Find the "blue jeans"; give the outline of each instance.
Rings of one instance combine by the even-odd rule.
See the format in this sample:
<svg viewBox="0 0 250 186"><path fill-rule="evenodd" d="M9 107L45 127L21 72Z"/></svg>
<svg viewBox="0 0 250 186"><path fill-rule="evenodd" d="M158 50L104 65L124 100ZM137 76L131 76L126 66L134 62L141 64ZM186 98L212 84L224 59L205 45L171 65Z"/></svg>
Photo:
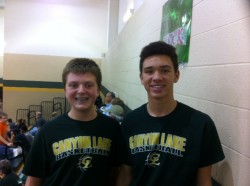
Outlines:
<svg viewBox="0 0 250 186"><path fill-rule="evenodd" d="M0 159L5 159L6 157L5 151L7 147L4 145L0 145ZM10 159L11 158L13 157L13 153L11 148L8 148L7 151L7 155Z"/></svg>

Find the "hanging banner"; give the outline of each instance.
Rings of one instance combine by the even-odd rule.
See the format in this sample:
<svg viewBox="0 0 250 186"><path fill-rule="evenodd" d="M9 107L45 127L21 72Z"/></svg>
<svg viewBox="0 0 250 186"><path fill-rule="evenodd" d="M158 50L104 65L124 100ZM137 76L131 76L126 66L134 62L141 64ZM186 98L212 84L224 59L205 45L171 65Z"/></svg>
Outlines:
<svg viewBox="0 0 250 186"><path fill-rule="evenodd" d="M165 42L174 46L178 55L178 60L180 64L186 63L188 62L189 54L190 38L191 28L192 6L192 0L169 0L164 4L163 9L162 19L161 32L161 40Z"/></svg>

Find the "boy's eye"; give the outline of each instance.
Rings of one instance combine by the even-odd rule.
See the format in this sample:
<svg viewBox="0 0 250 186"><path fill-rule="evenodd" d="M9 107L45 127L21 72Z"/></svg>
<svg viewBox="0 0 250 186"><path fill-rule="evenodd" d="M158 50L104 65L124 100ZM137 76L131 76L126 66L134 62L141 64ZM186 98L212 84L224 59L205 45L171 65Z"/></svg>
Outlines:
<svg viewBox="0 0 250 186"><path fill-rule="evenodd" d="M152 74L153 72L154 71L150 69L147 69L143 71L148 74Z"/></svg>
<svg viewBox="0 0 250 186"><path fill-rule="evenodd" d="M164 73L169 72L169 69L163 69L162 72Z"/></svg>
<svg viewBox="0 0 250 186"><path fill-rule="evenodd" d="M88 88L90 88L94 85L91 83L87 83L86 86Z"/></svg>
<svg viewBox="0 0 250 186"><path fill-rule="evenodd" d="M70 86L68 87L76 88L77 86L77 84L73 83L68 85Z"/></svg>

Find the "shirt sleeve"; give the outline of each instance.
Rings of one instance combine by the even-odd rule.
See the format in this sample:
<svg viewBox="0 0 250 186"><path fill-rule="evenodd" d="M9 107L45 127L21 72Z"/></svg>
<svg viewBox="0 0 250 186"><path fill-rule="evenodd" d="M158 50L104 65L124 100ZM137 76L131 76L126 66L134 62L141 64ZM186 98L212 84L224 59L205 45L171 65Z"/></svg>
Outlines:
<svg viewBox="0 0 250 186"><path fill-rule="evenodd" d="M30 176L32 176L40 178L44 178L46 174L46 172L48 165L47 149L43 134L43 133L41 130L35 137L31 148L26 160L23 172L27 175Z"/></svg>
<svg viewBox="0 0 250 186"><path fill-rule="evenodd" d="M206 124L204 130L202 145L201 152L200 167L203 167L211 165L220 161L224 159L225 157L222 148L218 133L217 132L215 125L211 118L208 116L207 115L207 120L205 124Z"/></svg>
<svg viewBox="0 0 250 186"><path fill-rule="evenodd" d="M129 143L128 136L126 130L126 121L124 120L121 125L121 136L122 134L121 141L121 146L120 148L122 156L121 157L121 163L124 164L131 166L132 166L132 161L129 150L130 149L129 147Z"/></svg>

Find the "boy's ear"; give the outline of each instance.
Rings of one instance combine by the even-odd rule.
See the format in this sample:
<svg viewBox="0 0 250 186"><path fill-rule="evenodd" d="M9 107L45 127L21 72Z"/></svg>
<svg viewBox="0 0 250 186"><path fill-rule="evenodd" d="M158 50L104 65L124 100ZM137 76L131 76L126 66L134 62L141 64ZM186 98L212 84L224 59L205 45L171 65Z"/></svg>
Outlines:
<svg viewBox="0 0 250 186"><path fill-rule="evenodd" d="M140 73L139 76L142 86L144 84L143 81L142 77L142 73Z"/></svg>
<svg viewBox="0 0 250 186"><path fill-rule="evenodd" d="M179 79L180 75L180 73L179 68L176 73L175 71L175 76L174 83L177 83Z"/></svg>

